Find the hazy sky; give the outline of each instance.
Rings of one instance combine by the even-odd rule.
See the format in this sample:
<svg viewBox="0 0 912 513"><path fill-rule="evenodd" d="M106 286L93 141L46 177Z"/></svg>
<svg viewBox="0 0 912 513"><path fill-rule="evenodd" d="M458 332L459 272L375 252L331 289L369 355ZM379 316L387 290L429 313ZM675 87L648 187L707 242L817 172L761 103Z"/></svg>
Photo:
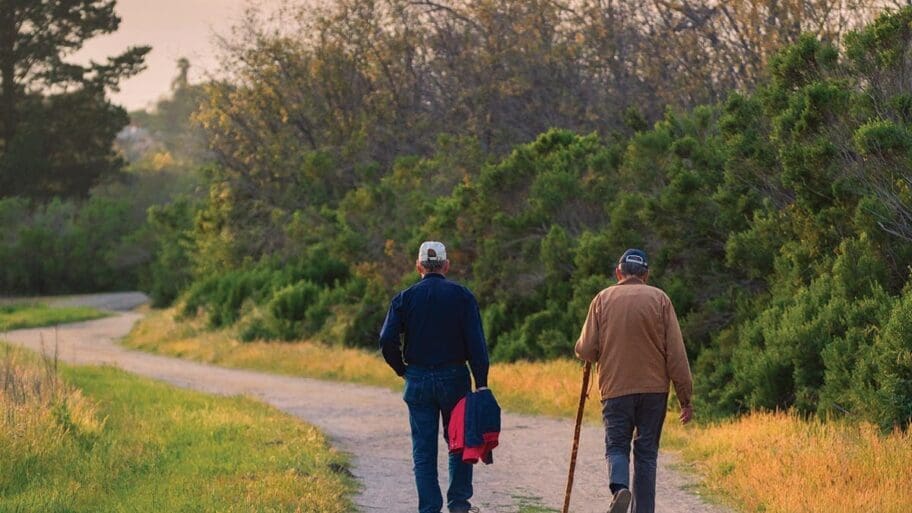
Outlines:
<svg viewBox="0 0 912 513"><path fill-rule="evenodd" d="M98 60L120 53L127 47L133 45L149 45L153 47L146 60L149 69L122 84L121 92L113 95L113 100L131 110L146 107L168 91L172 80L177 72L176 61L181 57L186 57L192 62L190 81L198 80L204 69L212 69L216 63L212 39L213 32L226 33L243 12L248 0L117 0L116 10L123 20L117 33L89 40L83 50L74 56L74 60L83 61L90 58ZM278 4L280 0L261 0L261 4Z"/></svg>

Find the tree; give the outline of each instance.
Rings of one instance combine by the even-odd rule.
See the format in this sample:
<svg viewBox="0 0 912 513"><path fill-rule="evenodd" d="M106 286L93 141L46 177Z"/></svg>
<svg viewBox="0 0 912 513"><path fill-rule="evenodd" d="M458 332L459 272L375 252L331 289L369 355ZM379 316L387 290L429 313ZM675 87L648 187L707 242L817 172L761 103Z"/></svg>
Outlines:
<svg viewBox="0 0 912 513"><path fill-rule="evenodd" d="M22 194L39 197L60 194L84 194L99 177L116 171L122 165L110 149L113 137L127 121L123 109L111 105L105 97L106 90L116 91L120 81L142 71L149 47L133 47L103 63L93 62L83 66L67 62L66 58L81 48L91 38L116 31L121 20L114 11L115 0L0 0L0 195ZM56 153L75 150L78 154Z"/></svg>
<svg viewBox="0 0 912 513"><path fill-rule="evenodd" d="M153 109L149 111L142 110L130 112L131 123L146 130L156 142L161 143L167 153L179 162L194 166L210 160L210 156L206 150L206 142L201 126L193 120L193 116L204 100L206 84L191 84L188 77L191 64L185 57L177 60L177 74L171 82L171 94L160 98ZM149 147L140 144L138 149L149 151ZM158 145L154 145L153 149L157 151L162 148ZM134 160L146 155L133 155Z"/></svg>

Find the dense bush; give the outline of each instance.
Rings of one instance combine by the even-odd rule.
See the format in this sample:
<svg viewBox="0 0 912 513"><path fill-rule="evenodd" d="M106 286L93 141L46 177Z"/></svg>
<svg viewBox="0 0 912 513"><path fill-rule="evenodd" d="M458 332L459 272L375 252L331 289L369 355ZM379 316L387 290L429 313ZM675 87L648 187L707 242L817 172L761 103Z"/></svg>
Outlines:
<svg viewBox="0 0 912 513"><path fill-rule="evenodd" d="M192 191L200 182L200 177L165 154L152 154L130 165L116 180L110 180L94 186L86 199L54 199L43 202L16 197L0 199L0 294L44 294L142 289L149 291L158 304L167 304L192 281L192 272L189 257L193 244L191 230L198 201L193 198Z"/></svg>
<svg viewBox="0 0 912 513"><path fill-rule="evenodd" d="M46 294L136 288L137 270L132 261L131 245L136 226L128 214L129 204L125 200L93 198L85 202L57 200L44 204L35 204L25 199L10 198L0 200L0 293L11 294L33 293Z"/></svg>
<svg viewBox="0 0 912 513"><path fill-rule="evenodd" d="M912 109L904 78L912 66L912 7L886 16L845 39L843 52L808 35L770 60L769 79L754 93L733 93L725 102L680 113L670 111L650 129L630 115L630 136L581 135L554 128L498 159L486 154L472 138L440 136L434 154L399 158L393 164L349 167L326 152L312 151L288 172L296 187L281 186L264 196L245 193L269 177L220 167L213 170L211 192L187 229L186 258L194 279L184 298L188 315L204 310L215 327L237 323L244 338L318 338L332 343L371 347L391 295L414 281L414 252L422 239L444 240L453 264L450 277L468 284L478 297L492 355L499 360L544 359L569 355L593 294L613 281L614 262L626 247L639 246L649 251L651 281L668 292L675 304L696 374L700 408L714 414L732 414L754 409L792 408L805 414L843 415L876 420L885 427L910 423L909 285L912 257ZM340 166L350 181L340 185Z"/></svg>
<svg viewBox="0 0 912 513"><path fill-rule="evenodd" d="M352 277L344 263L331 257L324 247L315 247L310 250L307 256L293 260L281 261L277 259L265 260L258 265L226 271L195 282L184 296L182 310L185 315L195 315L204 310L211 327L224 327L240 322L241 337L246 340L261 339L294 339L313 335L324 327L334 312L334 306L353 298L357 302L363 294L363 282Z"/></svg>
<svg viewBox="0 0 912 513"><path fill-rule="evenodd" d="M169 204L149 207L146 229L146 233L153 234L152 258L140 276L140 287L148 293L152 300L153 306L165 306L170 304L192 283L193 277L191 257L193 250L192 227L193 213L196 207L191 198L178 198Z"/></svg>
<svg viewBox="0 0 912 513"><path fill-rule="evenodd" d="M885 428L908 426L912 421L912 287L909 287L895 305L890 314L889 319L875 341L871 359L874 363L874 376L870 383L875 387L874 397L874 418Z"/></svg>

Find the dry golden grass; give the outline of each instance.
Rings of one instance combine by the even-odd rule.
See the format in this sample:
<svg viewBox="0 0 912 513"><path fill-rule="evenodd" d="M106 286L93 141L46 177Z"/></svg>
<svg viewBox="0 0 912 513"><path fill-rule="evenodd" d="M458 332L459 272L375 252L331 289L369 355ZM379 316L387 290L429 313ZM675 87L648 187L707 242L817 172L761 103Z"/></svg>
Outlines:
<svg viewBox="0 0 912 513"><path fill-rule="evenodd" d="M736 420L713 424L679 426L676 413L669 412L663 436L663 446L681 453L687 465L701 477L706 489L721 500L747 512L784 513L844 513L862 511L885 513L911 513L912 505L912 433L881 436L873 426L834 422L807 421L788 414L755 414ZM398 388L402 385L377 354L357 350L333 348L309 342L279 343L238 343L228 331L210 332L201 323L176 322L172 311L155 311L135 329L126 343L132 347L225 365ZM492 365L489 381L503 407L509 411L565 417L575 416L580 391L583 364L570 359L547 362L522 362ZM586 410L586 422L598 422L601 414L597 386L593 382Z"/></svg>
<svg viewBox="0 0 912 513"><path fill-rule="evenodd" d="M495 364L491 367L489 381L503 407L516 412L563 417L568 417L576 414L580 397L583 366L582 362L565 359L546 362L523 362ZM596 373L593 367L585 413L587 421L598 422L601 417Z"/></svg>
<svg viewBox="0 0 912 513"><path fill-rule="evenodd" d="M93 436L99 434L104 422L98 418L96 405L84 396L80 390L67 385L59 379L55 359L41 359L30 353L7 346L0 345L0 429L0 447L9 454L33 454L44 451L53 451L75 432L81 436Z"/></svg>
<svg viewBox="0 0 912 513"><path fill-rule="evenodd" d="M686 460L694 462L699 474L703 475L706 488L744 511L774 513L847 513L861 511L875 511L879 513L909 513L912 509L912 433L895 433L883 437L873 425L806 420L784 413L756 413L740 419L698 427L683 438L680 428L671 429L672 444L679 447Z"/></svg>
<svg viewBox="0 0 912 513"><path fill-rule="evenodd" d="M175 311L171 310L150 311L125 340L126 345L133 348L231 367L263 370L283 374L353 382L395 388L401 387L401 380L390 371L379 355L360 350L345 348L330 348L320 344L305 342L290 343L284 342L241 342L228 331L209 331L201 321L184 322L176 320Z"/></svg>

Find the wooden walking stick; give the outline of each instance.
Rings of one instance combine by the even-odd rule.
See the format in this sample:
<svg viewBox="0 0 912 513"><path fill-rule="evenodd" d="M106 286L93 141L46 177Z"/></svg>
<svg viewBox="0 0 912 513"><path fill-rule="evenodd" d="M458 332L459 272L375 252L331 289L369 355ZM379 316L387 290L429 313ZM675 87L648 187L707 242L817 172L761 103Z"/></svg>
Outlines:
<svg viewBox="0 0 912 513"><path fill-rule="evenodd" d="M568 478L563 508L561 513L568 513L573 482L581 429L581 425L590 377L591 371L591 362L586 362L584 368L581 392L577 415L571 453Z"/></svg>

